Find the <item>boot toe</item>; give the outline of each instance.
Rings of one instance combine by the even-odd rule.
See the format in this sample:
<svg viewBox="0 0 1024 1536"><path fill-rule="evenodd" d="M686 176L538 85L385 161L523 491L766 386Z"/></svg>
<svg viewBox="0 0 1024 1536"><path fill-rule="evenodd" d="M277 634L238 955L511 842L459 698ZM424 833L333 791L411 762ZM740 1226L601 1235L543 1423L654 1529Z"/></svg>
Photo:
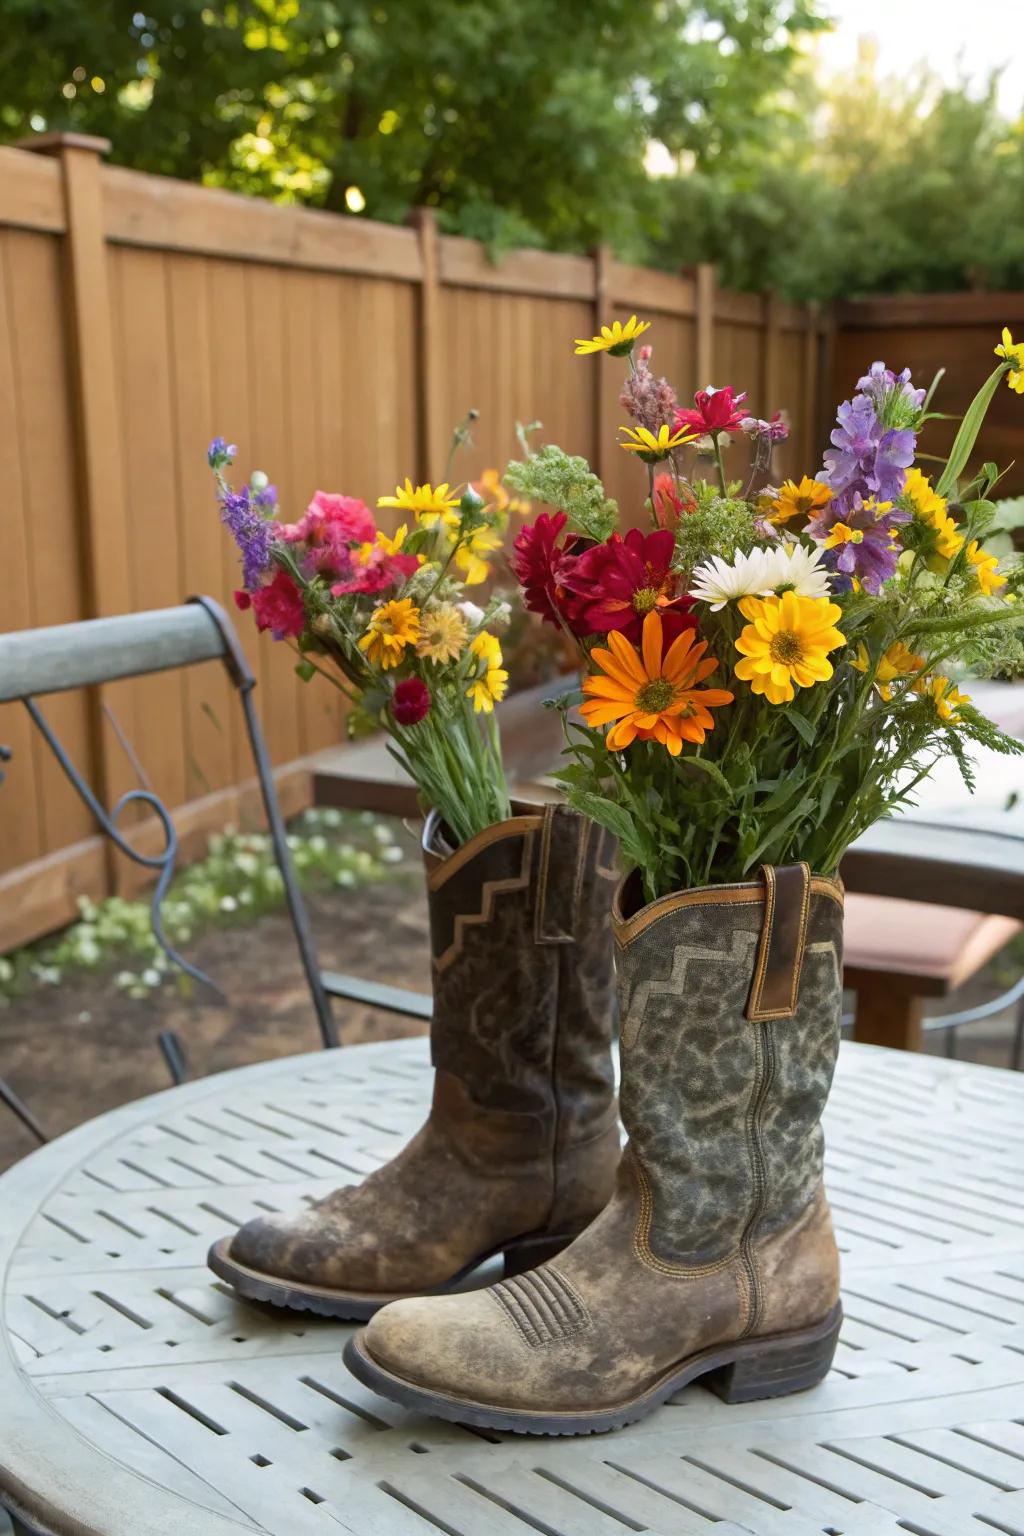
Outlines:
<svg viewBox="0 0 1024 1536"><path fill-rule="evenodd" d="M442 1394L488 1402L506 1400L509 1386L527 1365L525 1347L513 1332L504 1328L505 1317L488 1290L392 1302L371 1318L362 1336L365 1352L386 1371L411 1383Z"/></svg>

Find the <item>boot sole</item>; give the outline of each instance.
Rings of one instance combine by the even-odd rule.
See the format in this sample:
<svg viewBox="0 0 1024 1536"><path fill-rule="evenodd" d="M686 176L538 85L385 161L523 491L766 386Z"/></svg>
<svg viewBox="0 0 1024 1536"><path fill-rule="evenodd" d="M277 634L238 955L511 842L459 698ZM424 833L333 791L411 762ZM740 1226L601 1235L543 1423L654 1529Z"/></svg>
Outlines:
<svg viewBox="0 0 1024 1536"><path fill-rule="evenodd" d="M556 1236L548 1234L530 1235L500 1244L475 1258L447 1281L433 1288L392 1293L350 1292L287 1280L251 1268L230 1257L231 1235L212 1244L207 1256L208 1267L246 1299L269 1304L287 1310L308 1312L327 1317L353 1321L366 1321L384 1306L395 1300L444 1294L462 1282L480 1266L499 1254L504 1254L504 1273L506 1278L538 1266L560 1253L578 1234L573 1233Z"/></svg>
<svg viewBox="0 0 1024 1536"><path fill-rule="evenodd" d="M818 1385L829 1372L843 1317L840 1303L826 1317L812 1328L708 1348L679 1362L638 1395L605 1409L588 1412L571 1411L539 1412L502 1408L421 1388L380 1366L366 1350L361 1334L348 1339L343 1355L345 1366L365 1386L409 1409L474 1427L512 1433L551 1436L582 1435L612 1431L642 1419L684 1387L699 1379L728 1404L785 1396Z"/></svg>

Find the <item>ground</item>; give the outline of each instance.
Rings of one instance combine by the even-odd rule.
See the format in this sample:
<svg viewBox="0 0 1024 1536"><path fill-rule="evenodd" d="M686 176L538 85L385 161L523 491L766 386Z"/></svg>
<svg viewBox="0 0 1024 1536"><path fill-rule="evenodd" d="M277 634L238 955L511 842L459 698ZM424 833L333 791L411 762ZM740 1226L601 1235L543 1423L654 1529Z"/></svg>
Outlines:
<svg viewBox="0 0 1024 1536"><path fill-rule="evenodd" d="M117 990L110 972L32 991L0 1013L0 1071L27 1101L53 1136L117 1105L168 1086L170 1079L156 1043L160 1029L175 1029L184 1042L196 1077L239 1065L316 1049L319 1038L290 923L284 913L273 913L245 926L212 930L189 947L189 957L230 995L226 1008L183 999L173 987L140 1002ZM405 867L381 883L311 894L307 901L322 966L424 991L430 986L427 909L416 849L408 832L395 821L395 836L406 851ZM336 1001L334 1012L344 1046L423 1031L417 1021ZM962 1034L959 1055L1001 1066L1008 1066L1011 1022L1006 1016ZM0 1170L34 1149L35 1141L0 1104ZM1009 983L1005 974L995 981L991 972L945 1006L945 1012L991 996ZM945 1037L931 1035L927 1048L940 1053Z"/></svg>

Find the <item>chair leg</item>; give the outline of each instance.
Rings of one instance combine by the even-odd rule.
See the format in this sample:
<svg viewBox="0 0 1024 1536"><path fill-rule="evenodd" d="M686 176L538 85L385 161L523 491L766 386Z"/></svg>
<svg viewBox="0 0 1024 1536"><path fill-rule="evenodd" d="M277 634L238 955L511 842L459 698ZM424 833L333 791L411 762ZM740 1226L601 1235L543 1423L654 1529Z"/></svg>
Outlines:
<svg viewBox="0 0 1024 1536"><path fill-rule="evenodd" d="M49 1139L38 1120L29 1108L4 1079L0 1078L0 1099L41 1144L46 1144Z"/></svg>
<svg viewBox="0 0 1024 1536"><path fill-rule="evenodd" d="M175 1085L180 1085L190 1080L192 1075L185 1048L176 1032L169 1030L163 1030L158 1035L158 1045Z"/></svg>

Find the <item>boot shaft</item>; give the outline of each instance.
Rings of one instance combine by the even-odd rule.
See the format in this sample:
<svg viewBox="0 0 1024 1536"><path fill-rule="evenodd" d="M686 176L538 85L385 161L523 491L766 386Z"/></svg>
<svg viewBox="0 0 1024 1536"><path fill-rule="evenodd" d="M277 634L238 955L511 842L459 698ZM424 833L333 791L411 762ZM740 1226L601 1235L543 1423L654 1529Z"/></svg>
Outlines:
<svg viewBox="0 0 1024 1536"><path fill-rule="evenodd" d="M610 929L611 902L615 887L614 838L566 806L551 805L493 826L453 851L435 814L423 832L430 915L434 1001L431 1041L434 1066L460 1080L477 1106L534 1115L562 1141L581 1141L606 1126L614 1096L610 1049L614 1007L614 965Z"/></svg>
<svg viewBox="0 0 1024 1536"><path fill-rule="evenodd" d="M820 1123L838 1052L842 989L842 888L840 882L810 876L804 866L791 866L753 882L677 893L628 915L631 886L625 881L615 916L623 1074L620 1105L645 1193L637 1238L655 1264L686 1267L721 1263L745 1246L785 1227L809 1205L821 1180L823 1152Z"/></svg>

